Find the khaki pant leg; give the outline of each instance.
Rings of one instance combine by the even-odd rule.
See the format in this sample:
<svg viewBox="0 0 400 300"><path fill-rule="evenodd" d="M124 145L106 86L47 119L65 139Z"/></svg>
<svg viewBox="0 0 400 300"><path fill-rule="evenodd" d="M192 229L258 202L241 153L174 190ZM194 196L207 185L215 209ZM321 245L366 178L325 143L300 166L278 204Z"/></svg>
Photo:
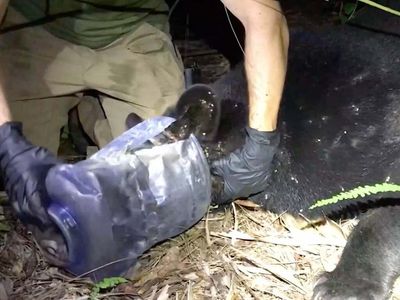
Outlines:
<svg viewBox="0 0 400 300"><path fill-rule="evenodd" d="M78 108L79 119L85 132L100 148L104 146L113 139L112 137L109 123L105 115L101 104L99 99L95 97L89 96L83 96L81 100L77 108Z"/></svg>
<svg viewBox="0 0 400 300"><path fill-rule="evenodd" d="M125 125L126 117L129 113L133 112L145 119L162 114L175 105L184 88L183 66L180 57L176 53L170 38L167 34L146 23L135 31L101 50L97 50L96 61L85 74L84 79L87 86L102 92L106 95L101 97L101 102L111 128L112 138L116 137L126 130Z"/></svg>
<svg viewBox="0 0 400 300"><path fill-rule="evenodd" d="M58 152L60 133L61 128L68 122L68 111L79 102L79 98L72 96L69 97L60 97L56 99L52 98L46 99L40 99L10 102L10 108L13 113L13 120L23 122L23 131L26 138L34 144L48 149L55 154Z"/></svg>
<svg viewBox="0 0 400 300"><path fill-rule="evenodd" d="M94 61L94 51L88 48L77 46L55 37L38 25L4 33L0 35L0 69L2 73L2 84L7 99L10 105L13 118L23 123L26 136L34 143L41 146L45 146L56 152L58 144L60 126L66 123L67 113L71 106L77 103L77 97L63 97L67 95L73 94L86 88L82 76ZM3 28L28 22L10 6L3 27Z"/></svg>
<svg viewBox="0 0 400 300"><path fill-rule="evenodd" d="M123 101L112 98L106 97L101 97L103 108L107 116L108 123L111 131L111 135L110 137L114 138L118 136L127 130L126 125L126 118L132 111L143 118L144 114L140 112L140 107L135 106L128 102Z"/></svg>

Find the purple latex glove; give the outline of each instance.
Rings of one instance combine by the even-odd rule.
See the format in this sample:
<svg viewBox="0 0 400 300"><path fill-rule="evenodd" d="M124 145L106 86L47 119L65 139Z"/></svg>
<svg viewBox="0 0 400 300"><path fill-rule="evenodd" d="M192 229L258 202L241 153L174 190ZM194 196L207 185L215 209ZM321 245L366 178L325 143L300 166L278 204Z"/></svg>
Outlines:
<svg viewBox="0 0 400 300"><path fill-rule="evenodd" d="M0 168L3 178L6 192L13 207L18 217L21 221L27 225L32 225L42 230L52 225L47 213L48 197L45 186L45 180L49 169L58 163L57 158L46 149L32 145L22 134L22 124L18 122L7 122L0 126Z"/></svg>
<svg viewBox="0 0 400 300"><path fill-rule="evenodd" d="M246 140L243 146L226 157L214 162L211 167L212 174L223 180L223 188L217 195L213 195L213 202L222 203L241 197L247 197L260 192L266 188L267 183L270 173L271 163L279 145L280 137L278 132L263 132L246 126Z"/></svg>

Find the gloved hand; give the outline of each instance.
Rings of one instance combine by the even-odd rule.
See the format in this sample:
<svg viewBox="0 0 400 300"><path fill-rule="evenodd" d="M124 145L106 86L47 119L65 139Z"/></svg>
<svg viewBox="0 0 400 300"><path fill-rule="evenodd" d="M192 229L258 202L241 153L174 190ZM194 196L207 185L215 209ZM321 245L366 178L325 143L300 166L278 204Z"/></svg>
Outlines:
<svg viewBox="0 0 400 300"><path fill-rule="evenodd" d="M22 124L18 122L7 122L0 126L0 170L3 177L6 192L9 196L9 200L21 221L27 225L36 226L42 229L52 225L46 210L48 203L48 197L45 186L45 180L49 169L58 163L57 158L46 149L32 145L22 134Z"/></svg>
<svg viewBox="0 0 400 300"><path fill-rule="evenodd" d="M272 160L276 152L279 143L280 137L278 132L263 132L246 126L246 140L244 145L223 159L213 162L211 168L211 173L223 180L223 187L219 195L213 195L213 201L217 203L221 203L241 197L247 197L260 192L265 189L269 177Z"/></svg>

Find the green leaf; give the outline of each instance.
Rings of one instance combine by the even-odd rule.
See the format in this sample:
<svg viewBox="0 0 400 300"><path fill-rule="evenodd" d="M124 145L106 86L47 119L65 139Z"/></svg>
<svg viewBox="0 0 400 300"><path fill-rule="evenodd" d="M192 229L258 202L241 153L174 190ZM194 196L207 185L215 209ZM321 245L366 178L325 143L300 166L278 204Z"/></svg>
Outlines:
<svg viewBox="0 0 400 300"><path fill-rule="evenodd" d="M343 6L343 10L345 14L349 16L352 15L355 11L357 7L357 4L355 3L345 3Z"/></svg>
<svg viewBox="0 0 400 300"><path fill-rule="evenodd" d="M92 289L90 296L90 299L92 300L96 300L99 294L102 290L110 289L115 287L123 283L127 283L129 281L124 278L120 277L108 277L110 278L105 278L101 281L96 284Z"/></svg>
<svg viewBox="0 0 400 300"><path fill-rule="evenodd" d="M309 209L311 210L316 208L325 206L337 203L337 202L347 200L359 198L368 195L383 193L392 192L400 192L400 185L392 183L379 183L381 184L376 184L372 186L369 185L365 186L360 186L348 191L343 192L331 197L331 198L319 200L314 203Z"/></svg>

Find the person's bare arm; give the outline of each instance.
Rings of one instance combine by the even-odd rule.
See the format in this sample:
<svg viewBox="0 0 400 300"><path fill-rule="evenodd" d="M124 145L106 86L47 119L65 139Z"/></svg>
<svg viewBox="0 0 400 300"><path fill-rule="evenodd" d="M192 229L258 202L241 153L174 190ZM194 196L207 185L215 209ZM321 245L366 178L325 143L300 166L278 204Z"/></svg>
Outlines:
<svg viewBox="0 0 400 300"><path fill-rule="evenodd" d="M245 43L245 66L248 83L249 101L249 126L260 131L275 131L277 124L277 118L284 85L287 63L287 56L289 41L289 36L286 21L278 1L270 0L221 0L226 7L240 20L244 27L246 32Z"/></svg>
<svg viewBox="0 0 400 300"><path fill-rule="evenodd" d="M6 122L11 121L11 114L8 105L7 101L0 83L0 126Z"/></svg>
<svg viewBox="0 0 400 300"><path fill-rule="evenodd" d="M225 157L212 163L211 170L215 182L220 183L222 178L223 184L217 184L213 196L213 202L221 203L242 197L250 197L261 192L266 188L269 179L273 159L278 149L280 139L280 135L277 129L277 122L279 110L286 74L289 37L286 21L278 1L270 0L221 0L226 6L244 25L246 35L245 44L245 65L249 98L249 122L246 128L246 139L243 145Z"/></svg>
<svg viewBox="0 0 400 300"><path fill-rule="evenodd" d="M3 81L0 75L0 125L1 125L8 121L11 121L11 116L10 112L4 91L2 87L3 85ZM7 0L0 0L0 23L3 18L9 1Z"/></svg>

